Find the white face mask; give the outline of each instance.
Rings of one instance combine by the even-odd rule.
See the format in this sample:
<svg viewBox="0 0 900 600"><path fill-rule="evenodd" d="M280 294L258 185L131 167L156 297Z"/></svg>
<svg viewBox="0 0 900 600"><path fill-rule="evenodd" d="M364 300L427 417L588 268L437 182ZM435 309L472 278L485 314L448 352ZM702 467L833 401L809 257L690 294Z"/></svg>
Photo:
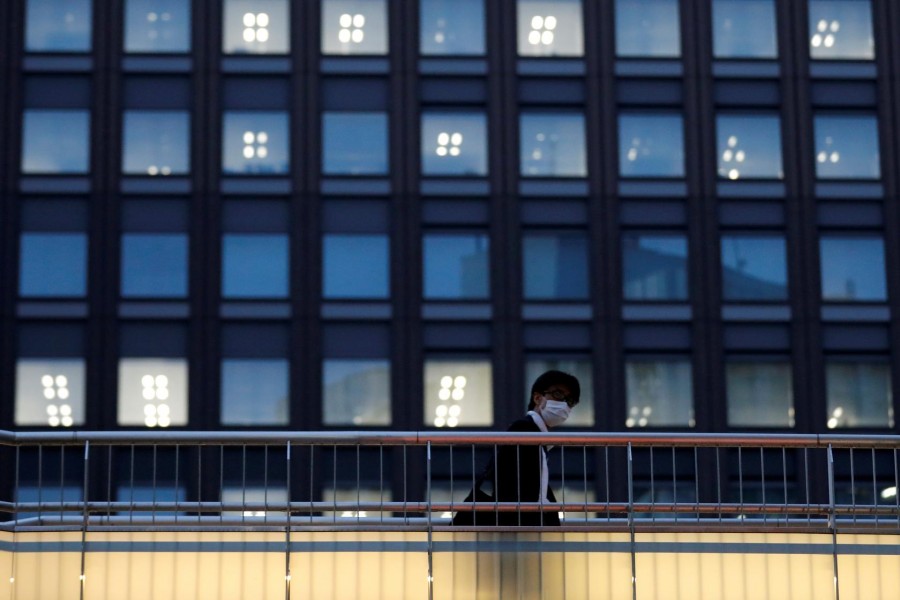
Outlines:
<svg viewBox="0 0 900 600"><path fill-rule="evenodd" d="M566 402L550 399L547 400L540 414L545 423L549 427L556 427L564 423L571 413L571 409Z"/></svg>

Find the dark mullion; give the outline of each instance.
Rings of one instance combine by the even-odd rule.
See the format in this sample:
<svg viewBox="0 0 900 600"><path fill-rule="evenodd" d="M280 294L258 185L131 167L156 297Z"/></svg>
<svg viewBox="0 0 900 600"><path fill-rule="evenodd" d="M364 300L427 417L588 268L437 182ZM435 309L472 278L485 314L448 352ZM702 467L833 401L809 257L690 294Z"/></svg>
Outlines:
<svg viewBox="0 0 900 600"><path fill-rule="evenodd" d="M900 97L900 46L892 33L900 29L900 7L894 1L876 2L877 8L875 22L881 24L881 34L876 43L880 42L883 51L879 52L880 78L890 81L890 85L879 85L880 103L884 118L880 122L881 143L885 153L882 162L886 185L884 200L885 241L888 293L888 298L891 309L890 340L900 339L900 271L900 236L897 229L900 224L900 208L897 197L899 184L895 175L900 164L900 155L891 142L897 139L900 128L900 116L893 108ZM893 347L890 356L895 421L894 432L900 432L900 362L900 353Z"/></svg>

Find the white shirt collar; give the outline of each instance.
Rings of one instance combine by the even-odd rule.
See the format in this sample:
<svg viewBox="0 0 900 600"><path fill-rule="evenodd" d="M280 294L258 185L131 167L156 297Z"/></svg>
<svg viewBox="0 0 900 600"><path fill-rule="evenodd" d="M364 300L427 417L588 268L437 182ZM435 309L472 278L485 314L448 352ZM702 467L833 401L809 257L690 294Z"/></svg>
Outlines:
<svg viewBox="0 0 900 600"><path fill-rule="evenodd" d="M546 433L548 432L548 428L546 424L540 415L540 414L532 410L527 412L527 415L532 417L532 418L542 432Z"/></svg>

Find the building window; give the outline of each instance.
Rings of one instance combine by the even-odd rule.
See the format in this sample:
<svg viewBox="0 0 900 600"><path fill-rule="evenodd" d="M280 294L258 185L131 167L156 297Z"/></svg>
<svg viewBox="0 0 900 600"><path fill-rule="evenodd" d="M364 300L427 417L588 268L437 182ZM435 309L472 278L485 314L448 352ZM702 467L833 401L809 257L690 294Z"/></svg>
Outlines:
<svg viewBox="0 0 900 600"><path fill-rule="evenodd" d="M191 0L127 0L125 20L125 51L131 53L184 53L190 51L191 39Z"/></svg>
<svg viewBox="0 0 900 600"><path fill-rule="evenodd" d="M676 58L681 55L679 0L616 0L615 8L616 14L616 54L621 57Z"/></svg>
<svg viewBox="0 0 900 600"><path fill-rule="evenodd" d="M290 12L288 0L225 0L224 13L223 52L227 54L287 54L290 50L290 37L289 32Z"/></svg>
<svg viewBox="0 0 900 600"><path fill-rule="evenodd" d="M426 360L424 367L424 422L426 426L455 428L456 427L491 426L493 421L492 371L490 362L486 359L460 359L431 357Z"/></svg>
<svg viewBox="0 0 900 600"><path fill-rule="evenodd" d="M286 234L272 233L228 233L223 236L222 249L222 294L224 298L287 298L289 291L288 279L289 263L289 239Z"/></svg>
<svg viewBox="0 0 900 600"><path fill-rule="evenodd" d="M289 118L287 112L275 111L229 111L224 114L222 153L223 173L228 174L251 175L262 175L285 174L289 173Z"/></svg>
<svg viewBox="0 0 900 600"><path fill-rule="evenodd" d="M89 52L91 48L92 24L92 0L28 0L26 11L25 49L29 52Z"/></svg>
<svg viewBox="0 0 900 600"><path fill-rule="evenodd" d="M122 297L180 298L187 296L188 282L187 266L188 262L188 238L187 234L171 233L127 233L122 235L122 254L121 267Z"/></svg>
<svg viewBox="0 0 900 600"><path fill-rule="evenodd" d="M547 232L530 232L523 235L522 244L522 262L524 298L528 300L544 301L571 300L587 300L589 296L588 289L588 239L583 231L573 231L555 232Z"/></svg>
<svg viewBox="0 0 900 600"><path fill-rule="evenodd" d="M162 176L187 174L190 170L190 114L185 111L155 110L125 110L124 115L122 172L128 175L139 175Z"/></svg>
<svg viewBox="0 0 900 600"><path fill-rule="evenodd" d="M484 176L488 172L487 149L487 126L485 114L478 112L449 112L427 111L422 114L421 148L422 170L423 175L447 175Z"/></svg>
<svg viewBox="0 0 900 600"><path fill-rule="evenodd" d="M424 234L423 246L424 298L430 300L486 300L490 294L489 257L489 239L487 234L474 232L433 232Z"/></svg>
<svg viewBox="0 0 900 600"><path fill-rule="evenodd" d="M886 364L873 362L829 360L826 365L826 379L828 419L827 424L828 429L864 427L894 428L894 417L890 367Z"/></svg>
<svg viewBox="0 0 900 600"><path fill-rule="evenodd" d="M78 298L86 295L87 275L87 235L83 233L51 231L36 231L21 233L19 291L21 297L41 297Z"/></svg>
<svg viewBox="0 0 900 600"><path fill-rule="evenodd" d="M16 364L15 424L20 426L69 427L83 425L85 417L85 364L82 358L20 358Z"/></svg>
<svg viewBox="0 0 900 600"><path fill-rule="evenodd" d="M388 20L385 0L322 0L322 53L328 55L383 55L388 53Z"/></svg>
<svg viewBox="0 0 900 600"><path fill-rule="evenodd" d="M728 425L732 427L774 427L791 428L795 425L791 369L790 362L767 362L736 359L727 363L726 372L727 385Z"/></svg>
<svg viewBox="0 0 900 600"><path fill-rule="evenodd" d="M422 55L485 55L485 27L484 0L420 0L420 51Z"/></svg>
<svg viewBox="0 0 900 600"><path fill-rule="evenodd" d="M186 360L173 358L122 358L119 363L118 404L118 424L124 426L143 426L151 428L156 427L182 426L187 424L187 406L188 368Z"/></svg>
<svg viewBox="0 0 900 600"><path fill-rule="evenodd" d="M695 427L694 416L691 365L687 359L641 359L631 358L626 363L627 413L626 427Z"/></svg>
<svg viewBox="0 0 900 600"><path fill-rule="evenodd" d="M324 359L322 372L323 388L323 424L331 426L349 425L356 426L391 425L391 376L390 361L382 359Z"/></svg>
<svg viewBox="0 0 900 600"><path fill-rule="evenodd" d="M583 114L571 112L524 112L520 118L520 171L522 176L547 177L586 177L587 171L585 141L585 122Z"/></svg>
<svg viewBox="0 0 900 600"><path fill-rule="evenodd" d="M788 299L786 251L785 239L782 235L761 234L731 234L721 236L721 253L723 297L724 301L783 301Z"/></svg>
<svg viewBox="0 0 900 600"><path fill-rule="evenodd" d="M539 56L582 56L584 52L582 14L581 0L518 0L518 54L524 57Z"/></svg>
<svg viewBox="0 0 900 600"><path fill-rule="evenodd" d="M715 58L726 58L773 59L778 57L777 31L774 0L713 0L713 50Z"/></svg>
<svg viewBox="0 0 900 600"><path fill-rule="evenodd" d="M323 137L323 146L322 167L323 173L330 175L384 175L389 172L388 161L388 116L381 112L325 112L322 117Z"/></svg>
<svg viewBox="0 0 900 600"><path fill-rule="evenodd" d="M684 154L683 119L676 114L624 113L619 116L619 168L621 177L683 177L685 173Z"/></svg>
<svg viewBox="0 0 900 600"><path fill-rule="evenodd" d="M266 358L223 358L221 365L221 423L225 425L259 426L264 425L279 426L289 424L289 363L286 359Z"/></svg>
<svg viewBox="0 0 900 600"><path fill-rule="evenodd" d="M90 152L89 142L90 136L90 113L86 110L43 110L29 109L24 111L21 169L24 174L80 174L89 172Z"/></svg>
<svg viewBox="0 0 900 600"><path fill-rule="evenodd" d="M389 297L389 237L383 234L326 234L323 238L323 297L330 299L383 299Z"/></svg>
<svg viewBox="0 0 900 600"><path fill-rule="evenodd" d="M559 370L573 375L578 379L581 392L579 404L572 409L570 416L563 425L575 427L590 427L595 424L593 390L593 377L592 364L588 358L529 358L525 365L525 383L524 387L527 396L525 404L526 408L531 396L531 388L535 380L543 373L549 370Z"/></svg>
<svg viewBox="0 0 900 600"><path fill-rule="evenodd" d="M877 118L872 115L818 115L814 117L815 139L815 154L816 174L819 179L879 179L881 176L878 125Z"/></svg>
<svg viewBox="0 0 900 600"><path fill-rule="evenodd" d="M810 55L812 59L863 60L873 60L875 55L871 8L870 0L809 0L809 33Z"/></svg>
<svg viewBox="0 0 900 600"><path fill-rule="evenodd" d="M743 179L783 179L782 152L780 118L776 115L738 114L717 116L718 177L732 180Z"/></svg>
<svg viewBox="0 0 900 600"><path fill-rule="evenodd" d="M826 301L845 302L874 301L887 301L884 244L882 238L874 236L846 236L828 235L821 238L820 247L822 299Z"/></svg>
<svg viewBox="0 0 900 600"><path fill-rule="evenodd" d="M688 248L686 236L678 234L635 234L623 235L623 268L624 280L623 287L624 299L632 301L683 301L688 299Z"/></svg>

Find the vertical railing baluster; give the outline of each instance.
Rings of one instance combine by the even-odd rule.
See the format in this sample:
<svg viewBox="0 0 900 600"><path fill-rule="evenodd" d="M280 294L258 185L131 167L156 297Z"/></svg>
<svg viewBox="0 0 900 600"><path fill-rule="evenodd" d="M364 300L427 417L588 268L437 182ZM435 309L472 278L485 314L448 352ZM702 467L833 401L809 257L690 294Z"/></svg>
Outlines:
<svg viewBox="0 0 900 600"><path fill-rule="evenodd" d="M628 441L627 450L628 499L628 520L630 539L631 569L632 593L632 600L637 600L636 567L636 545L635 541L634 502L633 460L632 449L632 444Z"/></svg>
<svg viewBox="0 0 900 600"><path fill-rule="evenodd" d="M361 469L360 460L360 446L358 443L356 446L356 492L357 509L356 513L357 519L357 526L360 522L361 514L360 504L361 500L361 478L360 467Z"/></svg>
<svg viewBox="0 0 900 600"><path fill-rule="evenodd" d="M85 441L84 448L82 502L82 520L81 535L80 558L80 599L84 600L86 573L85 574L86 557L86 536L89 518L88 505L89 471L89 452L90 446L89 441Z"/></svg>
<svg viewBox="0 0 900 600"><path fill-rule="evenodd" d="M286 512L285 541L285 600L290 600L291 590L291 517L292 513L291 508L291 443L289 439L286 444Z"/></svg>
<svg viewBox="0 0 900 600"><path fill-rule="evenodd" d="M856 524L857 515L856 500L855 462L854 453L854 448L849 448L850 464L850 486L851 496L852 518L852 522Z"/></svg>
<svg viewBox="0 0 900 600"><path fill-rule="evenodd" d="M878 506L878 496L876 476L877 472L876 464L875 449L871 448L872 470L872 481L873 503L873 507L875 511L875 525L877 529L879 525Z"/></svg>
<svg viewBox="0 0 900 600"><path fill-rule="evenodd" d="M676 450L674 446L672 448L672 465L673 473L672 471L673 494L673 502L674 520L678 519L679 514L677 510L677 484L676 469L677 471L676 462Z"/></svg>
<svg viewBox="0 0 900 600"><path fill-rule="evenodd" d="M767 522L767 502L766 491L765 468L765 461L764 448L760 446L760 458L761 488L763 511L763 522Z"/></svg>
<svg viewBox="0 0 900 600"><path fill-rule="evenodd" d="M696 445L693 449L694 469L695 495L694 503L697 509L696 518L697 522L699 522L701 517L700 512L699 476L700 477L698 465L699 464L698 457L698 448Z"/></svg>
<svg viewBox="0 0 900 600"><path fill-rule="evenodd" d="M427 454L426 463L426 488L427 517L428 571L428 596L429 600L433 600L433 531L432 508L432 451L431 442L428 440L426 450Z"/></svg>
<svg viewBox="0 0 900 600"><path fill-rule="evenodd" d="M828 483L829 489L829 514L828 525L832 534L833 577L833 585L835 600L840 600L839 585L838 556L837 539L835 489L835 481L834 462L832 445L830 443L827 448Z"/></svg>
<svg viewBox="0 0 900 600"><path fill-rule="evenodd" d="M155 526L156 518L156 509L157 497L156 493L157 479L157 445L154 443L152 447L152 484L151 523Z"/></svg>
<svg viewBox="0 0 900 600"><path fill-rule="evenodd" d="M179 505L179 476L180 446L177 442L175 445L175 473L174 496L175 508L174 515L174 519L177 524L178 519Z"/></svg>

